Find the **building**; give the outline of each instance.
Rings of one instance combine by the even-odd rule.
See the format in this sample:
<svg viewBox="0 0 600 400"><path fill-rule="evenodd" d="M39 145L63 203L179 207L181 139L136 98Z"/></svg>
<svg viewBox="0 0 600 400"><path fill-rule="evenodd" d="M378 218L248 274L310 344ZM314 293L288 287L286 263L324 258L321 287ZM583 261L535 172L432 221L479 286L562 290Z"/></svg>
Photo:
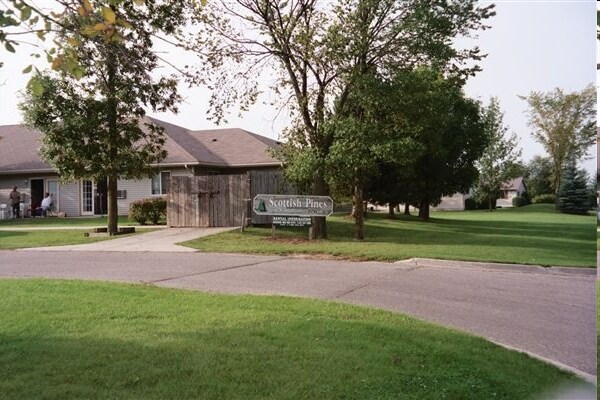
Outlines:
<svg viewBox="0 0 600 400"><path fill-rule="evenodd" d="M500 207L504 208L509 207L513 207L512 201L515 197L519 196L524 196L527 190L523 177L517 177L519 178L512 179L506 182L502 185L500 197L496 200L496 207Z"/></svg>
<svg viewBox="0 0 600 400"><path fill-rule="evenodd" d="M156 173L153 177L137 180L118 180L118 213L124 215L128 213L130 203L140 199L166 195L170 178L176 176L185 176L190 177L215 174L239 174L254 170L269 170L281 168L282 163L270 155L269 150L278 146L280 142L240 129L190 130L152 118L147 119L163 127L166 138L165 148L168 153L166 159L156 166ZM65 213L69 216L80 216L105 214L107 209L106 181L95 182L88 180L81 180L70 182L60 182L57 172L49 165L42 160L38 153L40 146L41 132L29 129L21 125L0 126L0 204L9 204L9 194L13 186L17 186L22 195L23 209L26 215L41 202L45 192L51 192L54 198L53 211Z"/></svg>

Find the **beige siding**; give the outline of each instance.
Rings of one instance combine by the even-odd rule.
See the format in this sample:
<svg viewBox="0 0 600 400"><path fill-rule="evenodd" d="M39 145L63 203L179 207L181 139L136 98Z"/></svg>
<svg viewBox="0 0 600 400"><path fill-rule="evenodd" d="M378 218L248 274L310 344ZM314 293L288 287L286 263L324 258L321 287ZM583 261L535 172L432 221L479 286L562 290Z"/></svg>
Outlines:
<svg viewBox="0 0 600 400"><path fill-rule="evenodd" d="M464 210L465 195L457 193L455 195L442 197L441 203L437 206L431 208L434 210Z"/></svg>
<svg viewBox="0 0 600 400"><path fill-rule="evenodd" d="M22 177L8 176L2 176L0 179L0 204L5 204L10 205L9 195L13 187L17 186L22 198L26 203L30 202L30 194L29 183L27 179Z"/></svg>
<svg viewBox="0 0 600 400"><path fill-rule="evenodd" d="M151 178L145 178L140 180L119 180L118 185L118 190L127 190L126 199L117 199L118 213L121 215L127 215L129 211L129 206L132 202L143 199L155 197L160 197L152 194ZM192 177L192 170L183 168L173 169L165 169L162 171L170 171L172 176L187 176Z"/></svg>
<svg viewBox="0 0 600 400"><path fill-rule="evenodd" d="M126 199L117 199L118 212L120 215L124 215L128 214L130 204L134 201L151 197L151 178L147 178L140 180L118 180L118 190L127 190Z"/></svg>
<svg viewBox="0 0 600 400"><path fill-rule="evenodd" d="M81 216L80 197L80 184L79 180L74 182L67 183L65 184L59 183L59 200L58 205L59 207L58 212L65 212L67 216Z"/></svg>
<svg viewBox="0 0 600 400"><path fill-rule="evenodd" d="M22 195L22 199L26 210L31 208L30 183L30 179L44 179L45 183L48 179L58 180L57 175L34 175L26 177L18 176L0 176L0 204L5 204L9 205L9 194L13 186L17 186ZM70 216L80 216L80 209L79 182L63 184L59 182L58 187L58 206L57 211L65 212Z"/></svg>
<svg viewBox="0 0 600 400"><path fill-rule="evenodd" d="M30 208L31 199L30 194L29 182L25 178L21 177L13 176L2 176L0 179L0 204L6 204L7 206L5 210L11 210L11 211L4 211L7 213L3 216L8 217L12 213L11 205L9 197L9 194L14 186L17 186L19 191L21 194L21 200L24 201L25 209Z"/></svg>
<svg viewBox="0 0 600 400"><path fill-rule="evenodd" d="M517 197L517 191L509 191L508 194L508 198L504 199L501 198L496 200L496 207L502 207L504 208L513 207L512 200L513 198Z"/></svg>
<svg viewBox="0 0 600 400"><path fill-rule="evenodd" d="M171 171L171 176L183 176L192 177L194 176L193 171L193 169L189 169L182 168L178 169L164 169L166 172L167 170Z"/></svg>

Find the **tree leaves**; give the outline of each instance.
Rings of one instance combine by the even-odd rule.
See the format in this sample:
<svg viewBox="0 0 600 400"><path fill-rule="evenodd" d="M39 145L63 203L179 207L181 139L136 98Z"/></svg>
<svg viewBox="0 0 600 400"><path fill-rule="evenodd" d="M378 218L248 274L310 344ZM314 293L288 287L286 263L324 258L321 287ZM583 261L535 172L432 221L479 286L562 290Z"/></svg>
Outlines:
<svg viewBox="0 0 600 400"><path fill-rule="evenodd" d="M116 21L116 15L114 11L111 8L107 7L102 7L102 15L107 24L114 25Z"/></svg>
<svg viewBox="0 0 600 400"><path fill-rule="evenodd" d="M6 50L12 53L15 53L16 51L11 42L6 41L8 42L5 42L5 46Z"/></svg>
<svg viewBox="0 0 600 400"><path fill-rule="evenodd" d="M44 87L40 77L36 76L33 76L29 81L27 85L27 89L35 96L39 97L43 95L44 91Z"/></svg>

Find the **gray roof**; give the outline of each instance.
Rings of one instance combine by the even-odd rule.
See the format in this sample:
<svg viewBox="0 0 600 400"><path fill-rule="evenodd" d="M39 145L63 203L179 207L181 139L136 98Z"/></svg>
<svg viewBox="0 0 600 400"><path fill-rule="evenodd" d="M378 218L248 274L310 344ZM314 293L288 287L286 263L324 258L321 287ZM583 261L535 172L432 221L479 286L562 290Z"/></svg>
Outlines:
<svg viewBox="0 0 600 400"><path fill-rule="evenodd" d="M165 145L168 155L161 165L202 165L220 167L278 166L282 163L270 155L268 150L279 145L277 141L238 128L203 130L193 131L154 118L146 117L142 122L151 122L164 127L167 139ZM22 125L6 125L0 127L0 174L35 172L54 172L53 168L42 160L37 152L40 147L41 132L30 129Z"/></svg>
<svg viewBox="0 0 600 400"><path fill-rule="evenodd" d="M520 186L523 182L523 177L517 177L519 178L512 179L507 181L503 183L502 188L502 190L518 190Z"/></svg>
<svg viewBox="0 0 600 400"><path fill-rule="evenodd" d="M19 172L50 172L54 171L52 167L43 161L38 154L38 150L41 146L40 139L40 131L32 130L22 125L6 125L0 127L0 174L4 173Z"/></svg>

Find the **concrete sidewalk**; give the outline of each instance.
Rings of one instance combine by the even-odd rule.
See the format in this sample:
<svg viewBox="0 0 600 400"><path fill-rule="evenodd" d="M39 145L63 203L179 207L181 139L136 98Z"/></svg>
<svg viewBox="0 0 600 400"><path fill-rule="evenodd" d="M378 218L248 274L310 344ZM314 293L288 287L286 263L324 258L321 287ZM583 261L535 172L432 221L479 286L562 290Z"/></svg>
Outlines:
<svg viewBox="0 0 600 400"><path fill-rule="evenodd" d="M167 228L126 237L107 240L88 244L61 246L40 247L34 248L22 249L17 251L75 251L106 252L194 252L198 250L175 244L182 242L239 228L224 227L219 228Z"/></svg>

